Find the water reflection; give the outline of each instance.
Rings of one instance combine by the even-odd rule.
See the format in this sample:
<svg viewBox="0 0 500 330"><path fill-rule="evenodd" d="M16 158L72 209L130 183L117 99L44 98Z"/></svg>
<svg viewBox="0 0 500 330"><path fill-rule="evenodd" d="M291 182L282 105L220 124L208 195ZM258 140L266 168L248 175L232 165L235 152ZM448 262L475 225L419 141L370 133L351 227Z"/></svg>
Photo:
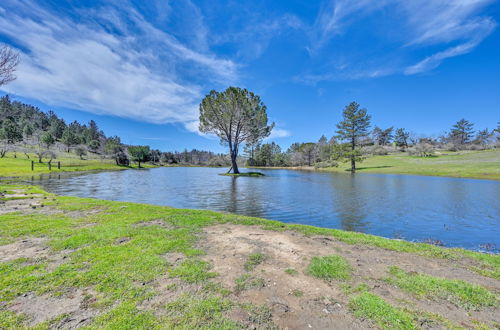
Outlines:
<svg viewBox="0 0 500 330"><path fill-rule="evenodd" d="M208 168L157 168L149 170L129 170L117 172L83 173L66 175L54 174L33 179L50 191L61 194L124 201L140 202L186 208L217 210L290 222L376 234L387 237L402 237L411 240L439 239L449 246L458 246L475 249L481 244L495 244L500 247L500 182L494 181L394 175L358 174L354 175L292 171L288 170L264 170L266 176L262 178L232 177L218 175L224 169Z"/></svg>

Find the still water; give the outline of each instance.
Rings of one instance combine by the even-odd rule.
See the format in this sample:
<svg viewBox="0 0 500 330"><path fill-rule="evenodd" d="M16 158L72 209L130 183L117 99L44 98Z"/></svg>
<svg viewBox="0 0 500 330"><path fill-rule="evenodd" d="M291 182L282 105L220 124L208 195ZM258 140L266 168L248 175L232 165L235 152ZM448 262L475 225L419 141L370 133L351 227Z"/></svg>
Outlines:
<svg viewBox="0 0 500 330"><path fill-rule="evenodd" d="M345 174L310 172L289 170L262 170L266 177L236 177L219 176L225 170L218 168L164 167L145 170L132 170L43 177L38 183L51 192L64 195L164 205L180 208L204 209L222 211L277 220L289 223L296 223L368 233L391 238L401 238L412 241L439 240L446 246L480 249L486 245L500 247L500 182L496 181L416 176L376 174Z"/></svg>

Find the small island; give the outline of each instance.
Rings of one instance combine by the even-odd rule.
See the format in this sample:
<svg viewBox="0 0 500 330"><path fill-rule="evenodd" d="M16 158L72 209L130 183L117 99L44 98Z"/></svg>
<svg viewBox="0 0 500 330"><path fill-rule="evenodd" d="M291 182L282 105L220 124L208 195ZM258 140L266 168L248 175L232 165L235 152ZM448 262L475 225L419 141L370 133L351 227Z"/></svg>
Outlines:
<svg viewBox="0 0 500 330"><path fill-rule="evenodd" d="M224 173L218 174L223 176L242 177L261 177L265 176L265 174L258 172L242 172L238 173Z"/></svg>

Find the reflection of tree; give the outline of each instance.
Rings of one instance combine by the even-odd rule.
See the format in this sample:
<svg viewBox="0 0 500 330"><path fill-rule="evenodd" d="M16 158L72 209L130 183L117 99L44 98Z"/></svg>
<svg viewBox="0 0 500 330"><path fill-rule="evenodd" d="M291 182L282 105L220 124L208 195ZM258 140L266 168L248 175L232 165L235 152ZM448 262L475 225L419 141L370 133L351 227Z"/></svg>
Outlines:
<svg viewBox="0 0 500 330"><path fill-rule="evenodd" d="M237 195L238 197L237 184L237 177L230 177L229 187L230 188L226 190L229 192L229 202L227 206L227 211L233 213L237 213L238 207L238 202Z"/></svg>
<svg viewBox="0 0 500 330"><path fill-rule="evenodd" d="M359 195L362 192L361 187L355 187L359 176L353 175L339 175L334 177L332 183L334 186L333 190L337 192L334 196L334 204L340 221L341 229L351 231L366 232L368 223L366 220L366 210L364 209L363 196Z"/></svg>
<svg viewBox="0 0 500 330"><path fill-rule="evenodd" d="M449 207L449 210L452 216L447 218L450 220L455 220L459 219L463 221L470 211L469 206L473 203L470 203L470 199L468 198L467 181L460 179L448 179L444 179L450 182L440 182L442 186L446 187L448 191L444 192L449 201L453 203L452 207ZM455 223L451 223L451 225L457 225L461 226L464 224ZM472 217L475 217L472 213Z"/></svg>
<svg viewBox="0 0 500 330"><path fill-rule="evenodd" d="M233 213L259 217L265 216L264 207L265 201L263 200L264 194L259 190L263 188L257 184L257 180L250 178L245 178L231 177L228 181L228 188L223 190L228 192L228 202L226 211Z"/></svg>

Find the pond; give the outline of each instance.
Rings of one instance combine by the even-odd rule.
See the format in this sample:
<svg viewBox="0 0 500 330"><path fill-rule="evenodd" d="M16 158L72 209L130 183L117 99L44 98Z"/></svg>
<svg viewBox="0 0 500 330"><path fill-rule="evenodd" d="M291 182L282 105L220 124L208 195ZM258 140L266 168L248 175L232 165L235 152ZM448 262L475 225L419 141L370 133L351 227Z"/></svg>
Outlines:
<svg viewBox="0 0 500 330"><path fill-rule="evenodd" d="M48 191L63 195L164 205L180 208L201 209L222 211L277 220L289 223L296 223L368 233L391 238L400 238L412 241L440 241L446 246L467 248L476 250L500 247L500 181L402 175L329 173L288 170L262 170L264 177L239 177L219 176L225 169L194 167L162 167L153 169L47 176L35 180Z"/></svg>

